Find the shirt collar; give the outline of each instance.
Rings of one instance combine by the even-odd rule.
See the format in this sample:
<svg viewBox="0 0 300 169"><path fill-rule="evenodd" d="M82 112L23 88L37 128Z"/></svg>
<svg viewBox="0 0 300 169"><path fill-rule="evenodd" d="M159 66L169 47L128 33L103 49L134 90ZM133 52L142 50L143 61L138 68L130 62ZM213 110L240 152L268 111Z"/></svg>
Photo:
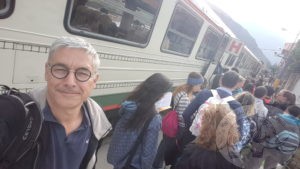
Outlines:
<svg viewBox="0 0 300 169"><path fill-rule="evenodd" d="M227 88L223 87L220 87L216 88L222 90L231 95L232 95L232 91Z"/></svg>
<svg viewBox="0 0 300 169"><path fill-rule="evenodd" d="M46 105L44 109L43 108L44 120L47 121L52 122L59 123L54 116L49 105L48 104L47 102ZM89 114L87 107L86 109L86 105L85 103L82 107L84 113L83 120L79 128L78 129L78 130L89 127L90 126L91 126L90 118L89 117L88 112Z"/></svg>

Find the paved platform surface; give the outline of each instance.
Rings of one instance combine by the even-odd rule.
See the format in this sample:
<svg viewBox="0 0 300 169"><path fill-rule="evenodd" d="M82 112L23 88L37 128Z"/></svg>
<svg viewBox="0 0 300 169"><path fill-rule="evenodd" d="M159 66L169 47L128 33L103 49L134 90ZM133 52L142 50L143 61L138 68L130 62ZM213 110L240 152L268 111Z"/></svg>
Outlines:
<svg viewBox="0 0 300 169"><path fill-rule="evenodd" d="M113 166L108 163L106 159L108 149L111 138L110 137L106 137L108 138L105 138L99 151L97 155L98 157L98 161L96 165L96 169L113 169Z"/></svg>
<svg viewBox="0 0 300 169"><path fill-rule="evenodd" d="M113 169L113 166L108 163L107 160L107 153L109 145L111 138L112 137L109 137L105 138L99 151L97 155L98 156L98 160L96 165L96 169ZM160 131L159 141L159 143L162 137L162 133ZM170 168L168 167L166 167L166 169Z"/></svg>

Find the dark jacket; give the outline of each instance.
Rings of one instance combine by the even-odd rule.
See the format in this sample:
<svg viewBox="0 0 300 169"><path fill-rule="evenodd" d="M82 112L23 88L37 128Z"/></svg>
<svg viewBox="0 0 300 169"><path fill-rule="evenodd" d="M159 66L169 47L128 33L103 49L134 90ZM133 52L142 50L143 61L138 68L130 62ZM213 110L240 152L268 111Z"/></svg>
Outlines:
<svg viewBox="0 0 300 169"><path fill-rule="evenodd" d="M111 140L107 155L107 161L114 166L114 169L119 169L123 168L127 161L128 155L136 141L139 135L142 130L142 128L134 130L129 130L124 127L130 119L135 114L137 107L136 102L132 101L123 101L120 111L121 115L120 119L117 123ZM140 169L150 169L154 160L156 153L159 134L161 127L161 117L159 114L155 114L150 123L134 155L130 164L133 167Z"/></svg>
<svg viewBox="0 0 300 169"><path fill-rule="evenodd" d="M230 162L230 160L225 158L221 153L203 148L195 144L189 144L185 150L177 163L175 168L178 169L240 169L240 167L236 166Z"/></svg>
<svg viewBox="0 0 300 169"><path fill-rule="evenodd" d="M16 163L8 169L40 169L41 161L40 161L47 150L48 141L49 135L50 134L47 125L43 125L41 133L39 137L36 145L28 152ZM97 139L94 134L92 134L88 147L88 149L86 153L80 166L80 169L86 169L89 162L95 152L100 148L101 142L103 140L97 140Z"/></svg>

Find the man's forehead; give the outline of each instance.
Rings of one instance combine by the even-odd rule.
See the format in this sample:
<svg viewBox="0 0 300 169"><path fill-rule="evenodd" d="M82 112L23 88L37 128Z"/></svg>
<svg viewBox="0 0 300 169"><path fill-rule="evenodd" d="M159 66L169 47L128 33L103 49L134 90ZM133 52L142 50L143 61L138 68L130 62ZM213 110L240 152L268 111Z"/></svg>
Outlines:
<svg viewBox="0 0 300 169"><path fill-rule="evenodd" d="M53 54L49 61L52 64L61 63L59 64L70 65L83 65L83 67L93 67L93 61L92 56L87 53L84 49L76 48L62 48L53 53Z"/></svg>

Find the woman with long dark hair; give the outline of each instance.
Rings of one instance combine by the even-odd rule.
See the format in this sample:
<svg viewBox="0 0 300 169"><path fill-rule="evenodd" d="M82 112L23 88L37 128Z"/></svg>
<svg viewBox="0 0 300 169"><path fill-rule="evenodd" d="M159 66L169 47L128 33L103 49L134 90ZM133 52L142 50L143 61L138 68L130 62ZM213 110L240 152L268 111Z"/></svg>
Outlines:
<svg viewBox="0 0 300 169"><path fill-rule="evenodd" d="M185 126L184 120L182 114L185 109L190 103L194 98L194 94L200 91L201 89L201 85L203 84L204 80L204 79L201 74L200 74L196 72L190 72L187 78L187 82L184 84L179 86L174 90L173 95L173 108L177 113L179 129L178 136L180 133L182 128L186 127ZM171 169L175 166L177 159L180 155L181 152L176 144L176 137L168 137L168 136L164 134L160 144L158 150L155 160L153 164L153 169L158 169L163 167L163 162L164 160L166 165L171 165Z"/></svg>
<svg viewBox="0 0 300 169"><path fill-rule="evenodd" d="M135 143L145 124L149 120L151 120L146 130L141 142L136 150L130 163L131 168L143 169L147 169L151 168L156 152L159 133L161 126L161 117L155 107L155 103L170 89L172 85L168 78L163 75L159 73L155 73L148 78L138 86L131 92L127 98L122 104L120 111L121 117L119 121L117 122L112 138L109 148L107 158L108 162L114 166L114 169L120 169L124 167L126 163L131 150Z"/></svg>

